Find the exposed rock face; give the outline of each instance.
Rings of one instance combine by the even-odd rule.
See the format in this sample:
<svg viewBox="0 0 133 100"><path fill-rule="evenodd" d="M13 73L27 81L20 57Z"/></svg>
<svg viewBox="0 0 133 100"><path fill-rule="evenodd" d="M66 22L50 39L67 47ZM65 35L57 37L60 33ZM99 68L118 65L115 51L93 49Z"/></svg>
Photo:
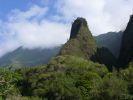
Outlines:
<svg viewBox="0 0 133 100"><path fill-rule="evenodd" d="M70 39L68 41L63 47L60 52L60 55L70 55L77 56L89 59L96 51L96 43L88 27L86 20L83 18L78 18L73 22L71 30Z"/></svg>
<svg viewBox="0 0 133 100"><path fill-rule="evenodd" d="M122 66L127 66L125 65L129 64L129 61L130 63L133 59L133 14L130 18L130 20L125 31L124 32L122 39L121 47L120 52L119 60L119 64L122 68Z"/></svg>
<svg viewBox="0 0 133 100"><path fill-rule="evenodd" d="M87 32L86 33L82 33L82 35L88 33L88 35L91 34L88 28L88 26L86 20L83 18L77 18L72 25L70 37L70 39L73 38L77 38L75 37L79 34L81 34L81 28L83 28L83 27L87 29L83 30L82 31L82 32L87 30ZM80 31L80 32L79 33L79 31Z"/></svg>

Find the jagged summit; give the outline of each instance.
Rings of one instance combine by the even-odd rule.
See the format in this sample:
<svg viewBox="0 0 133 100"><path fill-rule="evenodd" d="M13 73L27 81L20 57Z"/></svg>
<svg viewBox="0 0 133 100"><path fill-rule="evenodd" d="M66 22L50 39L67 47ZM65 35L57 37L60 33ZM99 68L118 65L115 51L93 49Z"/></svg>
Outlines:
<svg viewBox="0 0 133 100"><path fill-rule="evenodd" d="M67 43L63 46L60 52L60 55L69 55L81 57L86 59L91 60L95 62L99 62L99 63L107 65L111 70L112 65L116 64L115 63L115 58L111 52L109 50L105 48L97 48L96 43L88 27L87 21L83 18L78 18L73 22L71 31L70 38Z"/></svg>
<svg viewBox="0 0 133 100"><path fill-rule="evenodd" d="M133 35L133 14L132 16L131 14L130 19L127 26L125 31L123 35L124 36L129 35ZM130 38L132 38L131 36ZM123 38L124 38L124 37L123 36Z"/></svg>
<svg viewBox="0 0 133 100"><path fill-rule="evenodd" d="M92 56L96 50L96 43L88 27L87 22L84 18L78 18L73 22L71 30L70 38L66 44L64 45L60 52L60 55L70 55L77 56L89 59L91 55Z"/></svg>
<svg viewBox="0 0 133 100"><path fill-rule="evenodd" d="M130 62L133 60L133 15L131 15L130 18L129 22L125 31L124 32L123 36L122 37L121 50L120 51L119 62L121 66L125 66Z"/></svg>
<svg viewBox="0 0 133 100"><path fill-rule="evenodd" d="M82 18L83 17L79 17L73 22L71 31L70 38L75 38L78 33L78 31L79 31L81 26L88 27L86 19Z"/></svg>

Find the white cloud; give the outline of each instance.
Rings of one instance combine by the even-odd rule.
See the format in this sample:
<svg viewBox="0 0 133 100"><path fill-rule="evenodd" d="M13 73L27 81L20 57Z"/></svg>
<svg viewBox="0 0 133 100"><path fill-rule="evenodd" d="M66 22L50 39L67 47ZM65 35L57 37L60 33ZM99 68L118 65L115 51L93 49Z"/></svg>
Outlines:
<svg viewBox="0 0 133 100"><path fill-rule="evenodd" d="M133 0L107 0L107 2L104 8L104 11L106 11L110 17L109 23L114 27L114 30L118 30L125 29L126 26L128 21L129 21L130 15L133 14Z"/></svg>
<svg viewBox="0 0 133 100"><path fill-rule="evenodd" d="M89 27L94 36L103 33L105 33L111 31L117 31L125 29L127 23L129 19L129 17L133 12L133 1L131 0L57 0L56 2L53 0L41 0L42 4L43 5L35 5L31 6L28 10L24 11L17 9L12 10L8 16L8 20L6 22L1 20L0 21L0 56L4 55L6 53L14 50L20 46L31 49L34 48L47 48L59 45L65 43L69 36L71 24L76 17L83 17L87 19ZM54 6L53 4L54 1Z"/></svg>
<svg viewBox="0 0 133 100"><path fill-rule="evenodd" d="M46 15L48 8L46 7L40 7L36 5L34 5L26 11L20 11L19 9L15 9L11 11L12 12L8 15L9 17L9 21L11 22L13 22L16 21L14 22L18 21L22 20L20 21L25 20L35 20L39 19L45 15Z"/></svg>
<svg viewBox="0 0 133 100"><path fill-rule="evenodd" d="M6 53L14 50L20 46L30 49L37 48L47 48L57 46L62 44L66 42L66 41L69 36L69 26L66 24L59 22L47 20L45 17L45 15L48 9L47 7L32 6L29 10L25 11L14 10L8 15L10 15L7 22L1 22L0 25L1 28L0 31L1 40L3 40L0 44L0 56L4 55Z"/></svg>
<svg viewBox="0 0 133 100"><path fill-rule="evenodd" d="M0 57L7 53L12 51L19 47L20 46L17 42L17 41L12 40L14 39L10 39L6 41L4 41L4 42L0 44Z"/></svg>
<svg viewBox="0 0 133 100"><path fill-rule="evenodd" d="M68 21L71 21L77 17L85 17L87 19L88 23L89 26L91 31L92 31L93 35L97 35L103 33L105 33L111 31L119 31L125 29L125 27L129 19L129 17L133 12L133 0L58 0L58 5L56 5L56 9L57 8L59 13L62 14L62 18L63 18Z"/></svg>
<svg viewBox="0 0 133 100"><path fill-rule="evenodd" d="M17 34L16 38L20 43L23 47L30 48L35 48L39 47L43 48L46 47L44 48L52 47L58 45L59 45L66 42L66 38L69 36L67 36L68 31L67 26L61 23L57 23L48 21L46 20L42 20L41 23L33 22L35 21L31 22L27 21L19 23L12 23L11 26L10 26L13 31L13 32L17 33L16 36Z"/></svg>

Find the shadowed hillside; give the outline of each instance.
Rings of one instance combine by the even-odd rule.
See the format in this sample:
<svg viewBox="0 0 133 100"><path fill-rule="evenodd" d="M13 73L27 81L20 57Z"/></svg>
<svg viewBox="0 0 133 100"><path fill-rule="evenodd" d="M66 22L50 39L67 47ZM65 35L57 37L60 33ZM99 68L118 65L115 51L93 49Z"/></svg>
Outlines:
<svg viewBox="0 0 133 100"><path fill-rule="evenodd" d="M117 60L113 54L106 48L102 47L103 48L97 48L97 51L91 58L92 61L97 62L101 64L105 64L108 68L110 70L112 70L112 66L116 66L117 64Z"/></svg>

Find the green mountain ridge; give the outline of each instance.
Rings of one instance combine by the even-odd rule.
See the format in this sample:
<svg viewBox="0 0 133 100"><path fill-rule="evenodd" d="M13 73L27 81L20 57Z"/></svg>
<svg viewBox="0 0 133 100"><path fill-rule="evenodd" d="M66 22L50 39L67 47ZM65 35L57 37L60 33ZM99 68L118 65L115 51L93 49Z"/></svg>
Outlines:
<svg viewBox="0 0 133 100"><path fill-rule="evenodd" d="M86 20L83 18L78 18L73 22L70 35L70 39L66 42L68 43L65 43L63 47L62 47L60 52L59 55L71 55L81 57L88 59L96 52L96 43L88 27Z"/></svg>
<svg viewBox="0 0 133 100"><path fill-rule="evenodd" d="M75 56L82 57L88 60L89 59L94 60L92 61L98 62L102 64L104 64L110 67L110 69L112 65L115 65L116 59L111 53L109 50L113 50L113 46L111 47L112 49L109 48L108 44L113 45L115 44L113 43L116 42L118 43L117 39L113 37L117 36L117 38L121 38L118 36L121 36L121 31L118 35L114 33L114 34L111 35L107 33L107 34L100 35L96 37L93 37L88 27L86 20L83 18L78 18L73 22L69 40L64 46L52 48L46 49L38 49L40 48L30 50L28 49L19 48L12 52L7 54L1 58L0 59L0 65L4 67L7 66L12 65L16 67L14 68L19 68L25 66L29 67L30 66L35 66L43 64L47 64L52 57L59 53L59 55L71 55ZM108 41L110 37L111 39L112 37L112 41L105 42L108 38ZM107 48L109 49L104 49L101 47ZM97 46L98 44L98 48L97 50ZM118 47L117 45L116 47ZM61 47L61 51L60 49ZM101 53L102 51L102 55ZM95 54L95 58L94 56Z"/></svg>
<svg viewBox="0 0 133 100"><path fill-rule="evenodd" d="M15 68L19 68L25 66L35 66L43 64L47 64L50 60L53 57L57 54L58 54L60 50L63 47L62 46L58 47L57 47L45 49L36 48L38 49L23 49L22 47L18 48L12 52L8 53L2 57L0 59L0 66L5 67L5 66L9 66L12 65L17 67ZM98 48L102 48L103 47L109 49L105 52L109 52L109 51L116 57L118 57L119 53L120 46L121 42L122 34L124 33L120 32L108 32L110 33L101 34L103 35L94 36L94 38L98 47ZM33 56L32 54L33 52Z"/></svg>

